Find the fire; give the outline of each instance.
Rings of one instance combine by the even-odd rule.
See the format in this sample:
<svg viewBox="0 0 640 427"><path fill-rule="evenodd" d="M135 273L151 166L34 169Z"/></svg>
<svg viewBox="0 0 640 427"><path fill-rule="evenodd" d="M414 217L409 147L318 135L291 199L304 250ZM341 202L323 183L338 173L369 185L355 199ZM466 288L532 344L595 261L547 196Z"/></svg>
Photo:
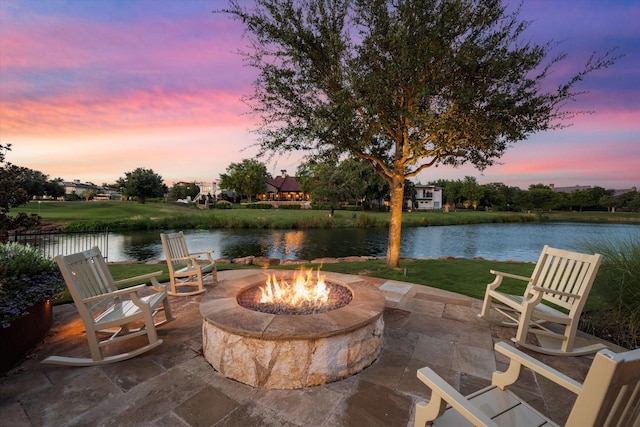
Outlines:
<svg viewBox="0 0 640 427"><path fill-rule="evenodd" d="M328 302L330 290L325 283L325 277L318 269L314 279L313 269L301 269L296 271L291 281L287 281L282 279L278 280L275 275L267 273L266 285L261 288L260 303L265 304L271 304L288 307L308 307L319 306Z"/></svg>

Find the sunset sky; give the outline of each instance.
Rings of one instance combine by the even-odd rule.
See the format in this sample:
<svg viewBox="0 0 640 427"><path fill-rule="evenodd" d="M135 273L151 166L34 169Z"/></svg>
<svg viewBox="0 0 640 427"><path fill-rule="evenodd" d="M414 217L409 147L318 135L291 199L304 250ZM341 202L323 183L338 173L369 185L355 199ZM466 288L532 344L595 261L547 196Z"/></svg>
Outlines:
<svg viewBox="0 0 640 427"><path fill-rule="evenodd" d="M242 96L251 94L256 71L244 65L238 50L246 47L242 25L213 10L227 6L224 0L0 0L0 143L13 145L6 159L16 165L38 170L52 178L109 184L138 167L153 169L170 185L178 181L209 181L217 179L230 163L256 156L257 135L251 132L257 123L241 100ZM475 176L480 184L499 182L523 188L539 183L561 186L589 185L617 189L640 188L640 2L636 0L525 0L520 18L533 21L526 35L539 43L553 38L569 56L552 77L559 82L580 69L593 51L602 53L618 45L617 53L626 54L613 67L590 75L576 88L589 92L568 107L594 112L572 119L572 126L559 130L537 134L512 146L497 164L482 173L472 168L430 168L418 177L422 183L439 179L461 179L467 175ZM292 155L262 160L274 176L284 169L294 175L301 154Z"/></svg>

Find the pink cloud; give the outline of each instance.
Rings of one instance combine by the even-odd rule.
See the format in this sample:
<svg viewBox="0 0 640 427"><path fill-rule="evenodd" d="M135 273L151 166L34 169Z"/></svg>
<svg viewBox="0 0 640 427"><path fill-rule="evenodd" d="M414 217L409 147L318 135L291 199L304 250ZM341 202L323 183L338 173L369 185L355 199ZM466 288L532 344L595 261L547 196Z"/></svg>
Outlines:
<svg viewBox="0 0 640 427"><path fill-rule="evenodd" d="M77 133L65 135L56 134L49 137L22 135L12 139L13 148L8 157L11 162L40 171L52 177L62 177L67 180L78 179L99 183L106 182L110 183L137 167L151 168L169 183L181 180L216 180L231 162L237 162L244 158L255 158L257 150L250 147L256 140L242 128L213 126L191 127L187 128L180 126L142 129L123 129L100 133Z"/></svg>
<svg viewBox="0 0 640 427"><path fill-rule="evenodd" d="M606 131L618 133L625 132L638 132L638 117L640 117L640 111L626 110L628 111L607 110L609 111L597 111L592 114L579 116L572 120L572 125L568 129L578 129L583 132L598 130L599 131ZM640 134L637 135L640 139Z"/></svg>
<svg viewBox="0 0 640 427"><path fill-rule="evenodd" d="M239 24L223 16L210 13L187 18L171 19L155 16L132 22L112 22L55 16L31 15L26 24L9 18L3 19L3 67L15 66L46 69L61 67L81 67L99 63L110 65L124 64L128 67L144 64L151 66L190 66L214 62L224 64L235 56L235 45L238 41Z"/></svg>
<svg viewBox="0 0 640 427"><path fill-rule="evenodd" d="M170 93L158 88L150 92L135 91L103 99L96 97L69 97L2 103L2 118L0 129L5 136L23 133L30 134L64 133L81 131L101 132L120 129L159 127L211 125L228 126L251 126L249 118L243 114L248 109L240 100L240 94L221 91L205 90L195 93Z"/></svg>
<svg viewBox="0 0 640 427"><path fill-rule="evenodd" d="M500 181L507 182L525 182L529 184L535 183L534 181L559 185L594 185L617 188L640 184L640 173L638 172L637 161L640 157L640 147L633 141L604 141L599 144L593 144L589 145L577 143L567 144L559 143L532 144L528 146L520 146L509 151L501 160L502 164L494 166L486 171L486 175L501 177Z"/></svg>

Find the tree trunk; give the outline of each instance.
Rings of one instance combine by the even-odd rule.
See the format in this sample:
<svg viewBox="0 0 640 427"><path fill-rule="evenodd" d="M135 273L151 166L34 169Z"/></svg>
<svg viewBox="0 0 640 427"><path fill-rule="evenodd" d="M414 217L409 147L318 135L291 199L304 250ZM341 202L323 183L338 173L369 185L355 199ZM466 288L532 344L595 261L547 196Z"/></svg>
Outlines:
<svg viewBox="0 0 640 427"><path fill-rule="evenodd" d="M388 247L386 263L388 267L395 268L399 268L401 235L403 199L404 191L404 175L393 177L390 196L390 219L389 230Z"/></svg>

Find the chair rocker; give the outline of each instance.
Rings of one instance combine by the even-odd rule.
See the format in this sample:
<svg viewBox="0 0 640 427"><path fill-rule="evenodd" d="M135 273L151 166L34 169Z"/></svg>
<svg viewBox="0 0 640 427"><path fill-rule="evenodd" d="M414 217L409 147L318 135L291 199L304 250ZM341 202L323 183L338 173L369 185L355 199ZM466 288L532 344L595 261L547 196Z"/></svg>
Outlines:
<svg viewBox="0 0 640 427"><path fill-rule="evenodd" d="M158 346L163 342L157 335L156 328L175 319L172 314L167 295L167 289L157 281L156 277L163 273L160 271L117 281L114 280L98 248L94 247L90 250L66 256L59 255L55 258L83 322L90 349L91 358L81 358L57 356L47 357L42 363L78 366L86 366L99 365L117 362L137 356ZM147 335L148 343L131 351L107 356L103 355L103 347L143 335ZM118 290L120 284L145 282L151 279L152 287L142 284ZM160 311L164 311L164 319L154 324L154 318ZM155 291L150 294L149 289Z"/></svg>
<svg viewBox="0 0 640 427"><path fill-rule="evenodd" d="M527 277L491 270L496 277L487 287L481 311L478 316L488 321L504 326L517 327L516 336L511 340L519 345L545 354L577 356L596 352L607 347L599 343L576 348L574 346L580 316L602 260L601 254L590 255L544 246L531 277ZM528 282L524 295L510 295L497 290L505 277ZM540 345L535 345L526 341L529 331L537 336ZM557 309L542 302L548 302L562 309ZM495 316L494 311L500 314Z"/></svg>
<svg viewBox="0 0 640 427"><path fill-rule="evenodd" d="M530 406L507 387L516 383L523 366L576 394L576 398L565 425L575 427L621 426L636 427L640 425L640 349L617 354L607 350L602 350L596 354L589 370L582 384L501 341L494 349L511 360L506 372L494 372L491 385L465 397L428 367L419 369L416 376L432 390L429 403L420 402L416 406L415 427L425 427L425 425L453 427L458 426L558 426L555 422Z"/></svg>
<svg viewBox="0 0 640 427"><path fill-rule="evenodd" d="M217 273L215 260L211 257L212 251L197 252L191 253L188 251L183 232L175 233L160 233L163 249L165 255L170 276L170 286L169 295L176 296L184 296L195 295L204 292L204 284L205 280L211 280L214 284L217 280ZM180 291L178 287L196 287L194 291Z"/></svg>

